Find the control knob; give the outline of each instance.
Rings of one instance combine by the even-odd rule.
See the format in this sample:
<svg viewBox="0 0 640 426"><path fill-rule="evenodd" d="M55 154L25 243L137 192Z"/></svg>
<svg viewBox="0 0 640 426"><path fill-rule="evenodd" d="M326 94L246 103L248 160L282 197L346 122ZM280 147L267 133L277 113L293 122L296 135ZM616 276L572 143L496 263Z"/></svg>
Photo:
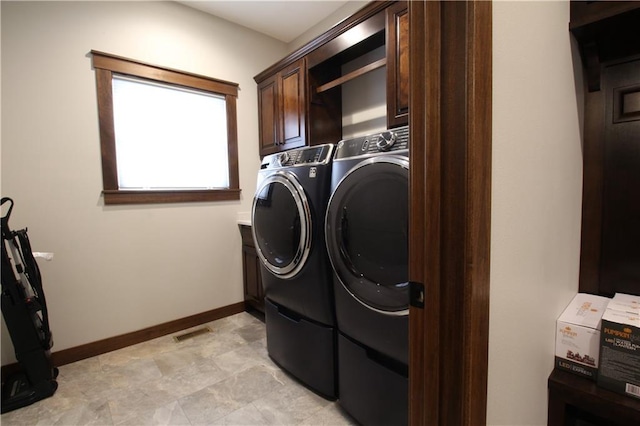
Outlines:
<svg viewBox="0 0 640 426"><path fill-rule="evenodd" d="M378 138L377 142L377 146L380 151L387 151L392 147L396 140L396 134L393 132L387 131L381 133Z"/></svg>
<svg viewBox="0 0 640 426"><path fill-rule="evenodd" d="M278 157L278 162L280 166L283 166L289 161L290 157L289 153L287 152L282 152Z"/></svg>

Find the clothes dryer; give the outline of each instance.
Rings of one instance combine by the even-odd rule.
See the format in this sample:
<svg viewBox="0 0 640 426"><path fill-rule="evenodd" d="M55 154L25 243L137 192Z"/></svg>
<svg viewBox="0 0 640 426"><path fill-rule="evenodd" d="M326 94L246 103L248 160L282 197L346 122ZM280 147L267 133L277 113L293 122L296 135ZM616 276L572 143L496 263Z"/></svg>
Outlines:
<svg viewBox="0 0 640 426"><path fill-rule="evenodd" d="M340 141L337 145L332 168L331 197L327 209L325 226L327 250L334 272L334 285L337 323L339 331L338 349L340 404L362 424L404 424L408 418L408 319L409 307L408 250L409 170L409 130L407 126L377 134Z"/></svg>
<svg viewBox="0 0 640 426"><path fill-rule="evenodd" d="M316 392L330 399L335 399L337 390L336 367L336 328L331 269L326 252L324 236L324 215L328 201L333 147L332 143L288 151L264 157L258 175L258 182L252 208L252 230L257 253L261 263L261 275L265 293L265 315L268 353L275 362Z"/></svg>

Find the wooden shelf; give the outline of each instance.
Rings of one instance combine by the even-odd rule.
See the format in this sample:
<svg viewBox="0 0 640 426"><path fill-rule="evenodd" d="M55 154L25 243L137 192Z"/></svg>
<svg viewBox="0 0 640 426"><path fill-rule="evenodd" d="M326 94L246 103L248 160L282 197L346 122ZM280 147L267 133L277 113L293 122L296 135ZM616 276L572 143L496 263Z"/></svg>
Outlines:
<svg viewBox="0 0 640 426"><path fill-rule="evenodd" d="M613 425L628 426L640 424L640 401L631 397L615 393L597 386L595 382L571 373L554 369L548 380L549 399L548 420L548 426L564 426L568 424L585 424L579 421L585 421L591 425Z"/></svg>
<svg viewBox="0 0 640 426"><path fill-rule="evenodd" d="M321 93L343 84L355 78L379 68L386 66L387 61L385 57L381 59L356 70L344 75L334 80L320 86L316 89L316 93Z"/></svg>

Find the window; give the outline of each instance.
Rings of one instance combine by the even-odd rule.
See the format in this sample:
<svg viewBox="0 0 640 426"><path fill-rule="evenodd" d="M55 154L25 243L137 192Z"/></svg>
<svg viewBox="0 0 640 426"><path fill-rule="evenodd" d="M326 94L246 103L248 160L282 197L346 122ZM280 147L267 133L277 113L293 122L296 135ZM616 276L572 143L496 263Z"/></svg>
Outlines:
<svg viewBox="0 0 640 426"><path fill-rule="evenodd" d="M100 52L92 51L97 86L103 181L104 204L159 203L201 201L238 200L240 195L238 172L236 103L238 84L170 69L158 67Z"/></svg>

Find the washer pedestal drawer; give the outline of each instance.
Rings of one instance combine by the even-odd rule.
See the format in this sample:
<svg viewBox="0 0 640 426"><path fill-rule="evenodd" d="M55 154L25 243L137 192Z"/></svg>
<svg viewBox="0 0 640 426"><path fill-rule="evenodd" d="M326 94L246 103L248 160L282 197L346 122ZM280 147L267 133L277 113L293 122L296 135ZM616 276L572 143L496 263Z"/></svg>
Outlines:
<svg viewBox="0 0 640 426"><path fill-rule="evenodd" d="M275 363L295 377L312 390L324 397L330 399L336 399L337 395L335 347L336 333L335 328L322 325L303 318L294 312L273 303L270 299L265 299L265 319L267 331L267 347L269 355Z"/></svg>
<svg viewBox="0 0 640 426"><path fill-rule="evenodd" d="M408 379L406 367L375 352L339 334L338 340L339 376L339 404L362 425L408 425Z"/></svg>

